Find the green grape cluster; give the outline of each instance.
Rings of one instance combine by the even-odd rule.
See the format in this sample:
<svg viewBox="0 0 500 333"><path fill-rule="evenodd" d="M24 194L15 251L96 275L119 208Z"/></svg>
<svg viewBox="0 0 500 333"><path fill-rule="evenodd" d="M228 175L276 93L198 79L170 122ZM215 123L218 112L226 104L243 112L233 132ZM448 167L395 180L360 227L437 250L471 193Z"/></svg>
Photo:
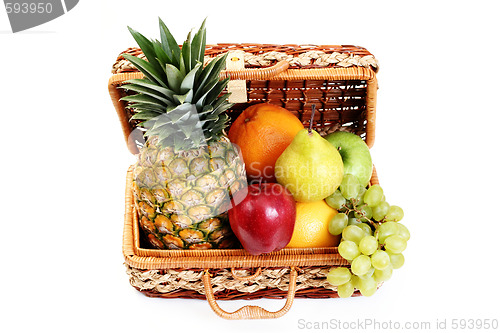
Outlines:
<svg viewBox="0 0 500 333"><path fill-rule="evenodd" d="M410 235L408 229L400 222L405 214L399 206L389 205L380 185L374 185L368 188L362 187L356 177L350 174L346 174L339 188L332 195L325 199L328 204L340 212L329 222L329 232L333 235L342 235L342 239L338 247L339 254L350 263L350 267L337 267L330 270L327 276L328 282L337 287L339 297L350 297L357 288L365 296L372 296L376 291L379 283L390 279L394 270L402 267L405 259L402 253L406 248Z"/></svg>

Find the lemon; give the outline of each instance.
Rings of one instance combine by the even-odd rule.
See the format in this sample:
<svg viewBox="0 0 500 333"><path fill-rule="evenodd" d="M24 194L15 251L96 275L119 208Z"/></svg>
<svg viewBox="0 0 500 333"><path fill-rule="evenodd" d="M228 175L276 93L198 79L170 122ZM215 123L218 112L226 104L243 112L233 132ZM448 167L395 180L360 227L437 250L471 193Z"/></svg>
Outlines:
<svg viewBox="0 0 500 333"><path fill-rule="evenodd" d="M324 199L319 201L309 202L297 202L296 207L296 219L292 237L287 247L296 248L319 247L329 247L338 246L341 236L334 236L329 233L328 228L329 222L338 212L325 203Z"/></svg>

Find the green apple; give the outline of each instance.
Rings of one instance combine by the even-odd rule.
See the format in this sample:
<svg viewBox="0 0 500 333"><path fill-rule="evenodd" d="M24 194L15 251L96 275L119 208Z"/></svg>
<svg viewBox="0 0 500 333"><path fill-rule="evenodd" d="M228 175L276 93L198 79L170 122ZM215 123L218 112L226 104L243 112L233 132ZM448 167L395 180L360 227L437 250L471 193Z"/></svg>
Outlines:
<svg viewBox="0 0 500 333"><path fill-rule="evenodd" d="M347 132L337 131L326 136L325 139L338 149L344 165L344 174L351 174L357 177L362 186L367 186L371 178L373 165L369 149L365 142L362 138L355 134Z"/></svg>

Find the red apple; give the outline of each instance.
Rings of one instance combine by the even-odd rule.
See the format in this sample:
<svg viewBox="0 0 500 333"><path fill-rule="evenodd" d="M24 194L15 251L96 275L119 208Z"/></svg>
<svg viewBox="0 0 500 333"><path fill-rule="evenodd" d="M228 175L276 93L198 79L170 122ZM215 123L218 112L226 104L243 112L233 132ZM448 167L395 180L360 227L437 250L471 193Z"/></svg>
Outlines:
<svg viewBox="0 0 500 333"><path fill-rule="evenodd" d="M248 193L241 203L237 205L228 212L230 224L233 231L245 249L252 255L257 255L279 250L285 247L289 242L292 236L296 217L296 203L291 193L282 185L275 183L263 183L261 184L252 184L248 186Z"/></svg>

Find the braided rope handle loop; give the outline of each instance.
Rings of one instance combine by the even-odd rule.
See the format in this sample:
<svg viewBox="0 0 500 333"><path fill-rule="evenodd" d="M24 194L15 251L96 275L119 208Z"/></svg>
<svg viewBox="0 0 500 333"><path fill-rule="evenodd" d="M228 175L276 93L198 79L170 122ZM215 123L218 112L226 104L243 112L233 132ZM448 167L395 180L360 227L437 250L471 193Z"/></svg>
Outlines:
<svg viewBox="0 0 500 333"><path fill-rule="evenodd" d="M287 296L285 304L280 310L274 312L263 309L262 307L250 305L244 306L233 312L227 312L220 308L215 299L215 298L211 283L211 275L207 268L203 276L203 281L206 297L209 304L213 311L219 316L225 319L235 320L238 319L269 319L281 317L288 312L292 305L295 295L297 285L296 282L298 273L295 267L290 267L290 278ZM257 270L260 275L261 269ZM251 276L256 276L259 274L255 274Z"/></svg>

